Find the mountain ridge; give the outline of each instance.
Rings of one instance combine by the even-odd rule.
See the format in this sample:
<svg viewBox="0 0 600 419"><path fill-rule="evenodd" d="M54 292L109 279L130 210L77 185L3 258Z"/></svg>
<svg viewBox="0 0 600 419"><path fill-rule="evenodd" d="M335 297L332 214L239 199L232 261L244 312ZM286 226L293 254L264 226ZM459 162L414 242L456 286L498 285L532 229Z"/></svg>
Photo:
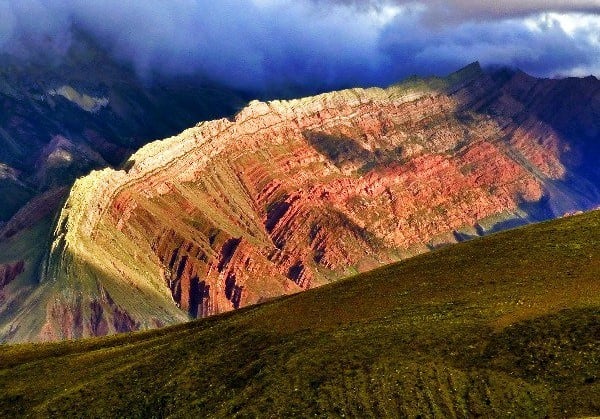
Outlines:
<svg viewBox="0 0 600 419"><path fill-rule="evenodd" d="M46 313L15 300L24 316L17 323L12 316L0 315L4 339L39 339L39 317L49 320L44 339L71 337L149 327L227 311L287 293L296 292L434 248L499 229L592 208L600 203L596 174L585 166L594 159L594 119L589 117L591 138L565 135L560 119L555 125L544 112L561 81L538 80L522 74L487 74L475 63L445 78L411 79L386 89L350 89L291 101L252 102L232 118L204 122L174 137L148 144L132 155L120 170L104 169L76 181L52 234L40 285L51 290L41 295L58 295ZM540 103L533 110L516 100L531 89L540 91L530 99ZM583 116L595 112L593 102L580 109ZM588 153L580 167L576 158L583 151Z"/></svg>

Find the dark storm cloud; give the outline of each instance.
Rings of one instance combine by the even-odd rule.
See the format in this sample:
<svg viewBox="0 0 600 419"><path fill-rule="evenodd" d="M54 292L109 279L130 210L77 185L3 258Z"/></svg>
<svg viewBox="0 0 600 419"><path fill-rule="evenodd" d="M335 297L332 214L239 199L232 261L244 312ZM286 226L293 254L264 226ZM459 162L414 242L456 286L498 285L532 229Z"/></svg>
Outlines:
<svg viewBox="0 0 600 419"><path fill-rule="evenodd" d="M354 1L350 0L185 0L130 2L111 0L56 0L49 2L38 0L0 0L0 50L21 55L32 54L40 46L59 55L68 47L73 28L77 27L90 33L120 59L133 65L141 76L199 73L232 86L259 90L283 88L289 84L315 90L351 85L386 84L411 74L442 74L475 60L488 64L517 66L528 72L544 76L593 73L598 74L600 67L600 22L598 1L516 1L478 2L467 0L416 2L397 0Z"/></svg>
<svg viewBox="0 0 600 419"><path fill-rule="evenodd" d="M371 17L345 6L335 6L325 12L308 1L281 1L223 0L217 1L189 0L126 2L111 0L94 1L58 0L47 3L33 0L0 2L0 50L21 54L32 49L28 45L41 43L47 48L63 49L69 39L70 30L75 26L92 34L118 57L134 65L141 75L146 77L154 72L170 74L203 73L210 77L237 87L263 88L286 84L325 86L355 83L364 77L364 82L371 82L377 74L378 62L377 41L379 29Z"/></svg>

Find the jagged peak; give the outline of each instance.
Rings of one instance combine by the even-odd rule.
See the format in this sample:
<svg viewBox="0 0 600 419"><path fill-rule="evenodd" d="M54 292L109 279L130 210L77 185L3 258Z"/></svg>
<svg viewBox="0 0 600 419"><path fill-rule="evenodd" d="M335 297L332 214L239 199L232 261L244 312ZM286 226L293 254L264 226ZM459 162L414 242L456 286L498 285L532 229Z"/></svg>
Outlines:
<svg viewBox="0 0 600 419"><path fill-rule="evenodd" d="M464 85L465 84L484 75L484 72L478 60L450 74L443 79L447 84L447 90L453 90Z"/></svg>
<svg viewBox="0 0 600 419"><path fill-rule="evenodd" d="M483 70L481 65L479 61L475 61L458 70L450 74L449 76L451 76L455 74L483 74Z"/></svg>

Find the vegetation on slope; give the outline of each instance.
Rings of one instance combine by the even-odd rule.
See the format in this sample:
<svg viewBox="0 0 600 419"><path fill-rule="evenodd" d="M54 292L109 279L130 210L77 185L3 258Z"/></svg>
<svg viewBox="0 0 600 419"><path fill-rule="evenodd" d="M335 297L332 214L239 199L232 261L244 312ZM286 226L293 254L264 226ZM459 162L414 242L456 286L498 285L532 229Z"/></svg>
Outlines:
<svg viewBox="0 0 600 419"><path fill-rule="evenodd" d="M405 416L564 417L600 414L600 212L595 212L506 232L446 248L317 289L228 314L165 329L104 338L40 345L4 346L0 351L0 415L103 417L224 416Z"/></svg>

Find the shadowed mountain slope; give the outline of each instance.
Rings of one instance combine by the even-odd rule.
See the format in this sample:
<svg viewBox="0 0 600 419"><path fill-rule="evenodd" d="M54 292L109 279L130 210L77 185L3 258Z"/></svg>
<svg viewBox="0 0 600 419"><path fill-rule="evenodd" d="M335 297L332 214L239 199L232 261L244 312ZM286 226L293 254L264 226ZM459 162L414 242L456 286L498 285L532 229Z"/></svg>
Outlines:
<svg viewBox="0 0 600 419"><path fill-rule="evenodd" d="M126 417L205 416L281 416L430 417L579 417L600 415L600 212L593 212L501 233L449 247L314 290L220 316L160 330L95 339L39 345L4 346L0 348L0 410L3 416L122 416Z"/></svg>
<svg viewBox="0 0 600 419"><path fill-rule="evenodd" d="M387 89L353 89L290 101L252 102L233 118L201 123L172 138L148 144L130 157L121 170L104 169L76 181L48 242L36 243L42 265L25 265L39 274L25 291L16 280L2 288L5 296L0 311L0 332L5 340L48 340L102 334L146 328L219 313L316 286L440 246L517 225L599 206L598 172L591 162L598 156L598 79L537 80L518 72L484 73L477 63L445 78L411 79ZM551 105L556 101L575 101L575 96L564 94L565 88L581 90L587 104ZM576 129L553 111L572 114L580 123ZM8 267L20 262L20 258L5 258ZM21 241L17 233L6 247Z"/></svg>
<svg viewBox="0 0 600 419"><path fill-rule="evenodd" d="M34 47L28 57L16 57L4 54L0 58L0 195L4 198L0 205L0 223L6 221L32 197L46 190L66 185L70 186L77 177L88 173L93 169L119 165L134 151L148 142L175 134L201 120L231 115L241 108L245 102L237 93L208 81L191 77L175 79L156 78L153 82L142 82L133 70L120 64L83 33L76 32L69 48L64 55L56 56Z"/></svg>

